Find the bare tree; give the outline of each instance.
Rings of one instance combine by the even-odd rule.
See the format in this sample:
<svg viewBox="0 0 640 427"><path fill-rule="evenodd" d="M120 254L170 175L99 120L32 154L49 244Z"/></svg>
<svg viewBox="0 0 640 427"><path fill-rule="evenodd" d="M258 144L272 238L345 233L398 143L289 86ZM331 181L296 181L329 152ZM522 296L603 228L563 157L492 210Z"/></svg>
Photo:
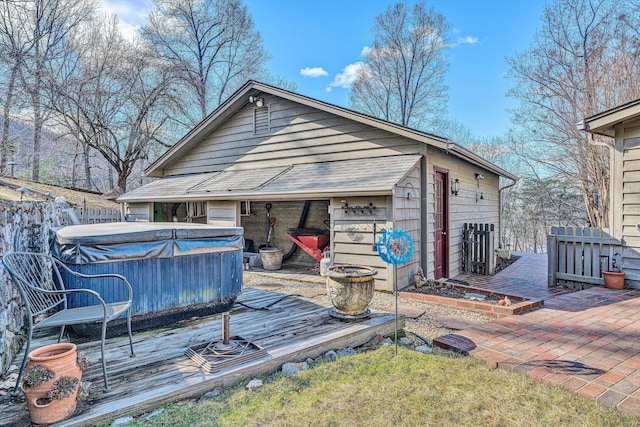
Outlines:
<svg viewBox="0 0 640 427"><path fill-rule="evenodd" d="M260 34L255 30L253 21L246 7L241 0L158 0L144 28L143 36L152 43L161 57L171 65L184 88L183 102L185 115L190 118L189 127L203 119L212 110L249 78L255 78L264 73L264 65L269 58L262 45Z"/></svg>
<svg viewBox="0 0 640 427"><path fill-rule="evenodd" d="M85 146L97 151L111 167L117 176L116 186L125 192L127 187L127 180L135 168L136 163L148 157L149 151L154 144L162 144L165 136L164 126L171 113L167 109L172 81L170 72L151 49L139 40L132 42L125 41L117 29L117 17L104 17L83 32L74 42L78 57L67 61L62 74L58 76L52 97L59 121Z"/></svg>
<svg viewBox="0 0 640 427"><path fill-rule="evenodd" d="M530 49L507 59L511 67L510 76L516 79L517 85L509 94L520 101L520 107L514 111L513 120L522 130L521 139L530 142L520 155L549 173L577 183L583 195L587 213L591 226L607 226L609 187L609 154L606 148L589 144L584 135L577 130L576 125L582 119L614 106L640 97L638 43L633 27L628 22L628 17L639 12L632 10L631 3L618 0L559 0L545 7L543 15L543 28L536 33Z"/></svg>
<svg viewBox="0 0 640 427"><path fill-rule="evenodd" d="M0 53L3 59L1 81L3 85L2 110L2 131L0 139L0 173L6 174L8 161L13 161L15 145L10 134L10 126L12 117L17 113L20 103L16 102L20 94L19 75L26 54L29 49L30 38L21 22L26 19L26 10L19 2L0 2Z"/></svg>
<svg viewBox="0 0 640 427"><path fill-rule="evenodd" d="M35 181L39 181L40 155L42 131L47 115L48 108L43 96L48 70L55 67L56 62L60 60L61 48L65 41L78 27L95 13L97 6L97 1L93 0L79 2L75 0L30 0L22 2L10 2L7 7L21 8L20 21L14 24L22 27L20 33L29 39L23 42L27 47L25 54L21 57L20 74L23 88L28 94L33 121L32 171L31 178Z"/></svg>
<svg viewBox="0 0 640 427"><path fill-rule="evenodd" d="M411 11L405 3L398 3L387 7L386 11L375 18L375 24L373 28L375 39L371 47L365 50L364 60L351 87L350 104L356 110L402 125L425 130L434 125L435 118L445 113L447 100L447 88L444 81L448 68L448 61L445 55L448 44L446 34L449 28L444 16L431 9L427 10L424 3L416 4Z"/></svg>

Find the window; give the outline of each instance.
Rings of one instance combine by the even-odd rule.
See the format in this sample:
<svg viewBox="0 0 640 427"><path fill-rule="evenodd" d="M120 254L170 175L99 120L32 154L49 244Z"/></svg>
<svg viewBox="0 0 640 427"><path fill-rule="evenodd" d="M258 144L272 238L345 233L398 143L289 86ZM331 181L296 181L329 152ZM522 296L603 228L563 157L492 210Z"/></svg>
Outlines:
<svg viewBox="0 0 640 427"><path fill-rule="evenodd" d="M243 216L250 216L251 214L250 202L248 201L241 201L240 208L240 215Z"/></svg>

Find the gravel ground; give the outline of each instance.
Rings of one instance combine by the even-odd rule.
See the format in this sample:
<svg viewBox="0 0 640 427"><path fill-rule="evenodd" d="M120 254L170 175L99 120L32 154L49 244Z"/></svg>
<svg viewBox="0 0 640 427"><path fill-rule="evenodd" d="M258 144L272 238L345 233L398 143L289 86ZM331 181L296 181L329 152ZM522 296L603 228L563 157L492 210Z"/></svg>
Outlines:
<svg viewBox="0 0 640 427"><path fill-rule="evenodd" d="M398 298L398 304L418 306L426 312L416 319L405 318L405 330L430 340L456 331L442 326L437 319L444 318L453 318L468 322L485 323L492 321L493 319L480 313L467 310L454 309L444 305L429 303L423 303L406 299ZM254 274L245 274L244 287L258 287L274 285L283 287L274 291L291 294L302 293L308 293L309 297L301 297L312 302L330 307L331 305L326 294L325 285L317 283L289 280ZM395 302L395 295L376 291L374 297L369 307L373 310L388 311L394 312ZM416 344L421 344L421 340L415 339ZM313 296L316 290L318 295Z"/></svg>

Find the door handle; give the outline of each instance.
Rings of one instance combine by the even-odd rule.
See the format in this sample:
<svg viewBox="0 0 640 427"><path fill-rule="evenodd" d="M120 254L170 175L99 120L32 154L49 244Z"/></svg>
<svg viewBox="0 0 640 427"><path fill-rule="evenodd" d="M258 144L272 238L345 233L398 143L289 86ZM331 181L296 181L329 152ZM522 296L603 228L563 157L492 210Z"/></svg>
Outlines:
<svg viewBox="0 0 640 427"><path fill-rule="evenodd" d="M445 236L447 235L447 232L446 231L442 231L442 235Z"/></svg>

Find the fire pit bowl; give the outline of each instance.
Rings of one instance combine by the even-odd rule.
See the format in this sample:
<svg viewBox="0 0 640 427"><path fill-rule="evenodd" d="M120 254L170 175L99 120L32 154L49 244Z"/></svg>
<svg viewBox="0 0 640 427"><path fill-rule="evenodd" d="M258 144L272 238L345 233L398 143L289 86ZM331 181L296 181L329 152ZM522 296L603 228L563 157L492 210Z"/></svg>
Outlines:
<svg viewBox="0 0 640 427"><path fill-rule="evenodd" d="M333 317L347 320L367 317L370 313L368 307L373 297L375 289L375 281L374 276L378 273L376 269L362 266L346 265L344 266L332 266L327 269L327 278L326 283L328 296L334 308L329 310L329 314Z"/></svg>

